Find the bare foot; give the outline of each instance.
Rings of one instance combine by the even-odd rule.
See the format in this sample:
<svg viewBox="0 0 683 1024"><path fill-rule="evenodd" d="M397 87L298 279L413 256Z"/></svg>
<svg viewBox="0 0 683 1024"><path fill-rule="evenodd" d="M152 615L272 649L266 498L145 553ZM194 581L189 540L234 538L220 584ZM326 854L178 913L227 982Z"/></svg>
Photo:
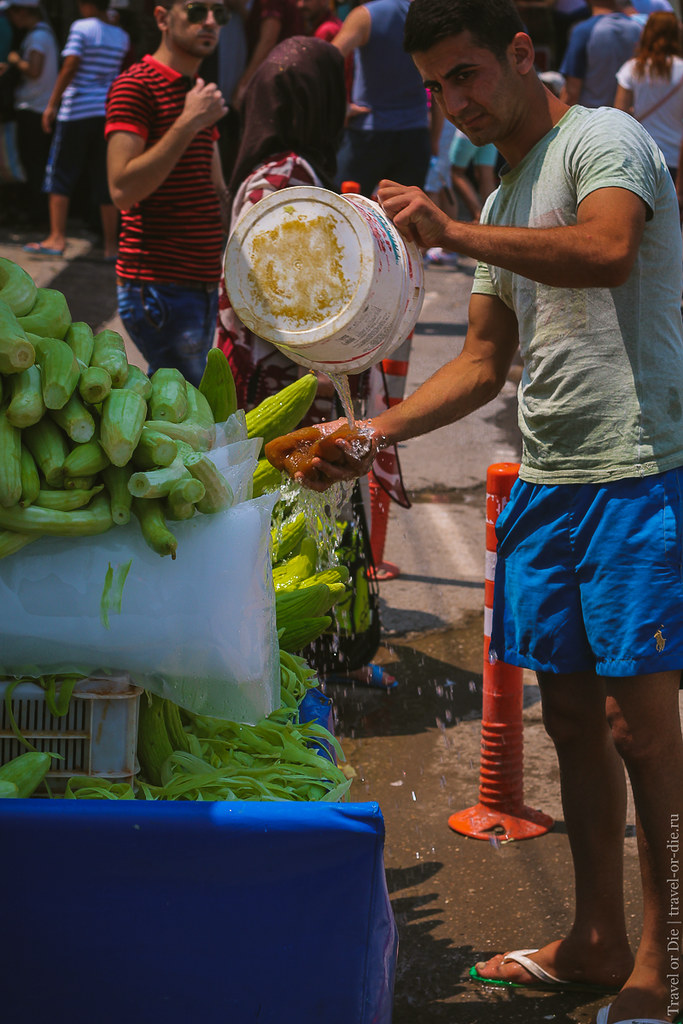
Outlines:
<svg viewBox="0 0 683 1024"><path fill-rule="evenodd" d="M661 1021L669 1021L668 1011L670 1000L670 993L667 987L662 985L657 975L648 974L635 969L622 989L610 1005L605 1024L613 1024L620 1021L650 1019Z"/></svg>
<svg viewBox="0 0 683 1024"><path fill-rule="evenodd" d="M575 984L593 985L617 991L629 977L633 962L630 950L609 950L597 944L588 951L567 938L550 943L534 953L527 954L529 959L536 963L546 972L555 978ZM506 960L506 954L499 954L486 961L478 962L475 969L482 978L504 981L522 985L535 986L544 984L523 966L515 961Z"/></svg>

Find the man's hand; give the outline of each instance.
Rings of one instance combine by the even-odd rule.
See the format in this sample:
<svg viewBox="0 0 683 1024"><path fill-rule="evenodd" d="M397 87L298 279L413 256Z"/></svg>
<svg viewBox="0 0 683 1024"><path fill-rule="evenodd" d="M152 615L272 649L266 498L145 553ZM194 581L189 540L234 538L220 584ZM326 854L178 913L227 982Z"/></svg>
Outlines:
<svg viewBox="0 0 683 1024"><path fill-rule="evenodd" d="M372 108L351 102L350 101L347 105L345 124L347 124L355 118L361 115L366 114L371 112Z"/></svg>
<svg viewBox="0 0 683 1024"><path fill-rule="evenodd" d="M384 210L404 237L424 248L439 246L449 248L447 236L447 227L451 223L450 218L433 203L420 188L413 186L405 186L389 180L382 180L378 187L378 198Z"/></svg>
<svg viewBox="0 0 683 1024"><path fill-rule="evenodd" d="M292 464L296 464L296 456L306 444L311 445L311 434L316 433L315 450L321 453L309 458L304 449L303 469L298 468L294 475L295 480L310 489L321 492L327 489L335 482L355 479L367 473L371 467L378 450L383 446L384 438L380 431L373 427L372 420L357 421L350 437L329 438L332 434L349 426L345 417L337 420L296 431L278 440L279 455L285 467L290 453L295 456Z"/></svg>
<svg viewBox="0 0 683 1024"><path fill-rule="evenodd" d="M215 83L211 82L207 83L198 77L196 82L187 93L183 111L178 120L191 123L196 132L213 125L227 113L227 105L220 91Z"/></svg>
<svg viewBox="0 0 683 1024"><path fill-rule="evenodd" d="M43 112L41 119L41 126L44 133L49 134L52 132L57 115L58 108L48 104Z"/></svg>

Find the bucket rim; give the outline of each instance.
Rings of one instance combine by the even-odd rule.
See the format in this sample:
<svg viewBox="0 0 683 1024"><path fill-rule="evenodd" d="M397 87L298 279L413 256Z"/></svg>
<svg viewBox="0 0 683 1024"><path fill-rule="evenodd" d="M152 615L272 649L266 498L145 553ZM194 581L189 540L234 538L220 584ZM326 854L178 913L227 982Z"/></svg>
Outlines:
<svg viewBox="0 0 683 1024"><path fill-rule="evenodd" d="M358 279L365 282L365 288L359 287L340 312L334 315L337 331L344 330L361 312L374 279L377 260L370 227L362 217L349 219L349 205L345 198L330 190L312 186L290 186L265 196L252 206L238 221L225 248L223 260L223 277L227 293L235 314L253 333L280 347L290 342L292 337L296 336L298 350L318 344L329 337L329 321L295 330L279 328L271 322L258 319L238 295L239 281L232 290L227 268L229 261L239 259L246 238L251 230L263 217L279 207L295 204L299 201L310 201L331 207L355 235L358 243L359 260Z"/></svg>

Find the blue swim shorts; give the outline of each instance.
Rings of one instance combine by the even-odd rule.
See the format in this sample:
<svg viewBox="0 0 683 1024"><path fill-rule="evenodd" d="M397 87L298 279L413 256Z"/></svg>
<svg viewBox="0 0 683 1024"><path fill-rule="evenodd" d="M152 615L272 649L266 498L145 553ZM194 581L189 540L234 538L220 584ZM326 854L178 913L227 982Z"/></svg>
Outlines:
<svg viewBox="0 0 683 1024"><path fill-rule="evenodd" d="M503 662L551 673L593 671L602 676L627 677L683 668L683 467L656 475L598 484L533 485L518 479L496 525L498 543L490 650Z"/></svg>

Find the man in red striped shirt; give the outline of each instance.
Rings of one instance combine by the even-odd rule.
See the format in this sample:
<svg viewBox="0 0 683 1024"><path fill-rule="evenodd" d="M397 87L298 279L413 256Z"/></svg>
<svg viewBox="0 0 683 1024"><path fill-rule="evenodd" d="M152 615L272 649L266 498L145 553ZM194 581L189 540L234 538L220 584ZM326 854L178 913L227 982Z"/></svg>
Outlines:
<svg viewBox="0 0 683 1024"><path fill-rule="evenodd" d="M216 50L220 28L230 16L224 3L172 0L156 6L153 12L162 37L158 49L122 73L113 83L107 102L106 134L109 186L114 203L122 212L118 260L116 265L119 315L131 338L147 360L150 374L160 367L177 367L194 385L199 382L213 338L217 312L217 293L226 220L223 207L226 189L219 157L216 124L227 108L218 87L197 77L202 58Z"/></svg>

